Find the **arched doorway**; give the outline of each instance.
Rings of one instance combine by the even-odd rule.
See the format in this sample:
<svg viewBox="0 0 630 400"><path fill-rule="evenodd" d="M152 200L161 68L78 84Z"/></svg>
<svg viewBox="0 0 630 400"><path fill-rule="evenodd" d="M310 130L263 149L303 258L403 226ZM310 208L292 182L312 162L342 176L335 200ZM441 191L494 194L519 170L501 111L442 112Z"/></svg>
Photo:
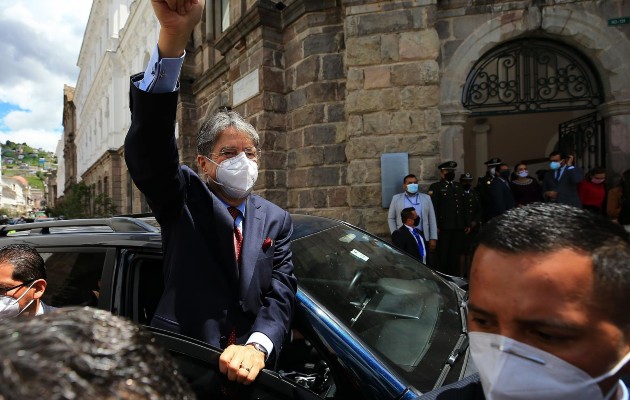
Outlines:
<svg viewBox="0 0 630 400"><path fill-rule="evenodd" d="M477 166L475 173L479 176L483 173L483 162L491 157L500 157L511 166L523 160L529 165L532 172L546 167L546 155L556 147L575 155L577 164L587 168L606 164L604 123L597 113L597 109L604 101L602 85L595 69L586 57L576 50L560 42L542 38L525 38L504 43L485 53L471 68L463 88L462 105L471 112L464 126L465 164Z"/></svg>
<svg viewBox="0 0 630 400"><path fill-rule="evenodd" d="M579 3L557 6L531 7L525 12L496 13L484 23L479 24L460 42L445 42L443 49L449 44L453 44L444 55L440 84L440 107L441 117L440 140L440 160L454 159L463 167L458 172L468 171L474 173L483 166L483 159L476 160L474 148L469 148L471 137L467 135L468 142L464 142L464 128L467 123L475 123L476 131L483 131L489 125L468 117L472 113L462 105L462 93L466 79L475 65L482 56L504 43L526 37L546 38L560 42L573 49L577 49L590 60L601 80L605 102L596 108L606 124L606 166L609 171L617 174L630 166L630 67L630 39L621 31L607 26L606 21L602 16L585 10ZM509 136L515 137L513 131L519 118L555 118L559 112L488 117L491 119L505 118L507 122L503 125ZM569 111L576 114L562 120L549 122L543 125L555 125L581 115L579 111ZM498 123L494 121L494 129L490 132L500 132ZM452 26L458 25L458 17L453 17ZM552 143L547 150L551 150L556 143Z"/></svg>

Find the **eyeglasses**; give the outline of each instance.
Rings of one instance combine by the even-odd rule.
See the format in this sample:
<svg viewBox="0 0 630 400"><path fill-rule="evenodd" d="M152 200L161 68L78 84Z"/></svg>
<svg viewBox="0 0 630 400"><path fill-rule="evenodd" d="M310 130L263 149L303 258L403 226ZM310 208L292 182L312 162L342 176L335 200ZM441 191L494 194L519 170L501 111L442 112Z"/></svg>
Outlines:
<svg viewBox="0 0 630 400"><path fill-rule="evenodd" d="M217 153L210 153L219 156L229 159L237 156L241 152L235 148L228 147L224 147ZM254 147L249 147L242 150L245 154L247 158L253 160L257 160L260 155L260 150Z"/></svg>
<svg viewBox="0 0 630 400"><path fill-rule="evenodd" d="M13 287L5 288L0 287L0 293L2 293L5 295L10 291L14 290L21 287L25 286L35 281L36 280L29 280Z"/></svg>

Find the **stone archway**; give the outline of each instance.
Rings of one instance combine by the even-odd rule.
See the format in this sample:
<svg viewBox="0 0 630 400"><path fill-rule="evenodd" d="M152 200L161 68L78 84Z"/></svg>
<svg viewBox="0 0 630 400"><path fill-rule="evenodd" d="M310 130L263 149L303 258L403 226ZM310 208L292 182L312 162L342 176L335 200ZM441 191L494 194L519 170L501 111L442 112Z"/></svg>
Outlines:
<svg viewBox="0 0 630 400"><path fill-rule="evenodd" d="M441 97L440 110L442 114L442 125L440 135L441 159L452 159L463 165L464 153L463 138L464 124L470 112L464 108L461 102L462 89L469 72L479 57L498 45L514 39L532 36L552 38L574 47L590 58L601 79L605 99L605 103L598 107L599 113L606 121L608 127L607 150L610 169L619 172L630 165L630 55L630 41L617 30L609 28L601 17L578 9L573 5L568 5L513 11L498 15L480 26L460 44L443 68L441 83Z"/></svg>

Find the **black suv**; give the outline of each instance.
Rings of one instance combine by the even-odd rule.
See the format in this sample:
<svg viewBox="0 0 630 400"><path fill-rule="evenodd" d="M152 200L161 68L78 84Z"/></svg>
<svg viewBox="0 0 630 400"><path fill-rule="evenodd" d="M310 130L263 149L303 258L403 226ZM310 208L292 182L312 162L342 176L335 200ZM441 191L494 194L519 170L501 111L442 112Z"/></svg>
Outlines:
<svg viewBox="0 0 630 400"><path fill-rule="evenodd" d="M284 347L275 372L266 369L253 385L243 389L238 398L283 399L361 398L368 399L415 399L423 392L460 379L470 373L468 354L464 303L466 294L454 278L439 275L380 239L344 222L315 216L293 215L294 229L292 240L293 260L298 281L298 299L292 337ZM144 325L150 324L163 288L161 236L159 226L152 217L114 217L102 219L52 221L0 226L0 246L15 243L25 243L36 247L46 262L48 285L42 301L56 307L87 305L104 309ZM189 380L200 398L208 398L205 383L224 379L218 372L219 350L199 341L171 333L152 329L169 351L176 356L181 371Z"/></svg>

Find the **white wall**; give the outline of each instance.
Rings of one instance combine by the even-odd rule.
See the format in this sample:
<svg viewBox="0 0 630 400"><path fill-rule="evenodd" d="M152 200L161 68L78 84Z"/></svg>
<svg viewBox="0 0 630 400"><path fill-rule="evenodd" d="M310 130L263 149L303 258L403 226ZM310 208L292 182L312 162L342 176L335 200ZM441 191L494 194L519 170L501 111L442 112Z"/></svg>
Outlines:
<svg viewBox="0 0 630 400"><path fill-rule="evenodd" d="M80 73L76 86L75 99L77 114L77 132L75 141L77 148L77 180L108 150L120 148L124 142L124 138L130 124L130 115L128 104L129 76L145 69L143 63L146 53L152 52L157 42L159 25L153 14L150 1L140 0L94 0L78 61Z"/></svg>

